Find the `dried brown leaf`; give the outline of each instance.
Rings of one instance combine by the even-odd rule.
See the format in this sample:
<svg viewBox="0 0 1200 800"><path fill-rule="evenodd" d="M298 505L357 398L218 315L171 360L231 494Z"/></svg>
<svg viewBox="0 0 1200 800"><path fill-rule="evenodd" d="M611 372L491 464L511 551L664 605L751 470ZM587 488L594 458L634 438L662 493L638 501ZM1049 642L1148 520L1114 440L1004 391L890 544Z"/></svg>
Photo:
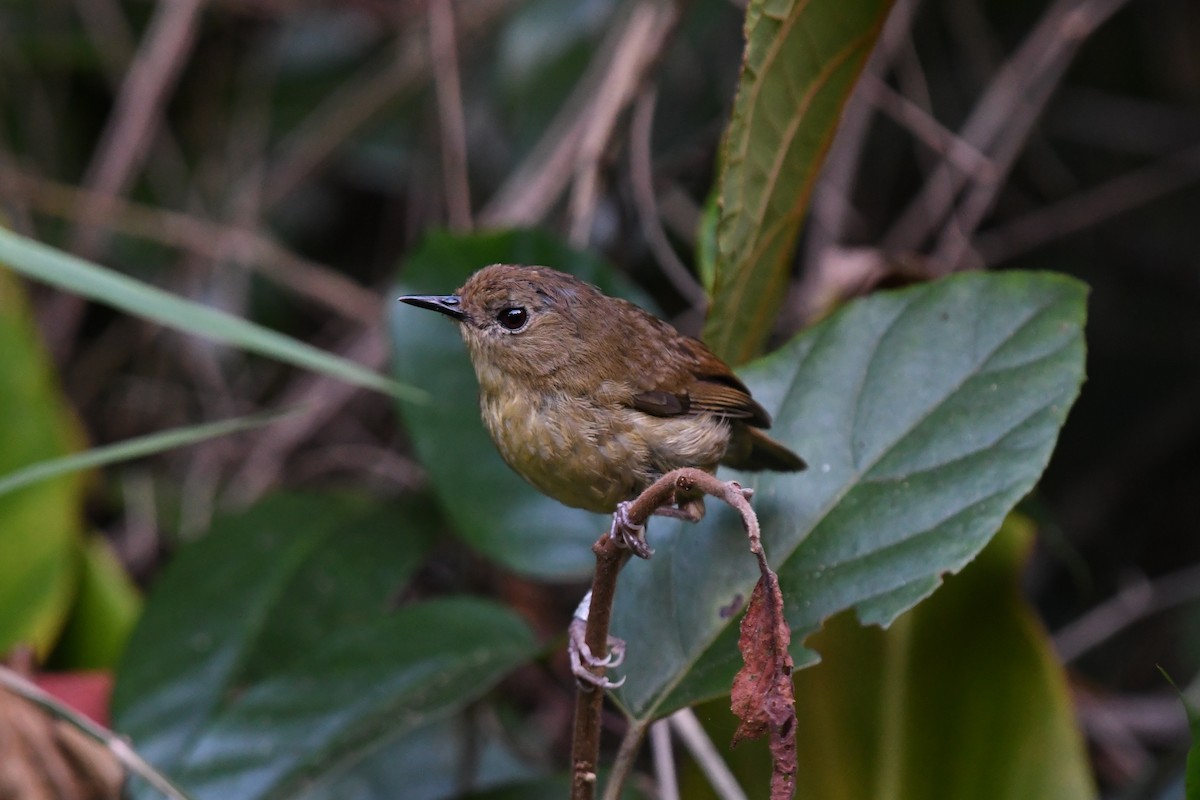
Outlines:
<svg viewBox="0 0 1200 800"><path fill-rule="evenodd" d="M0 754L0 797L18 797L30 800L108 800L119 797L123 776L122 767L108 750L66 723L53 719L26 701L4 690L0 690Z"/></svg>
<svg viewBox="0 0 1200 800"><path fill-rule="evenodd" d="M783 601L776 575L764 566L763 574L755 587L741 625L739 643L744 665L735 678L731 694L733 711L741 721L731 743L735 746L744 740L769 734L773 766L771 785L771 800L786 800L794 796L797 759L795 736L796 722L792 680L793 662L789 652L790 630L783 613Z"/></svg>

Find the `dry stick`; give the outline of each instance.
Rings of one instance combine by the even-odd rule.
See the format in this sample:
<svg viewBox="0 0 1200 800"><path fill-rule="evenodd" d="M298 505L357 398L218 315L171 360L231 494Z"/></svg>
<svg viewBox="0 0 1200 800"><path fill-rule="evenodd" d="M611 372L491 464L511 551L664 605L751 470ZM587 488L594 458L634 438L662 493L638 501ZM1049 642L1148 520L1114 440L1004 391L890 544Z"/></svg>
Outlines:
<svg viewBox="0 0 1200 800"><path fill-rule="evenodd" d="M431 66L425 47L426 32L418 30L395 45L395 51L387 53L352 76L306 117L282 143L266 181L264 206L269 208L289 195L300 183L329 158L349 137L389 104L428 76ZM514 0L474 0L459 27L460 39L467 39L493 29L497 17L517 4Z"/></svg>
<svg viewBox="0 0 1200 800"><path fill-rule="evenodd" d="M84 186L101 195L122 195L146 154L160 122L165 98L182 68L195 37L198 16L205 0L165 0L158 4L146 35L116 101L111 119L104 131L84 180ZM81 210L71 249L85 255L92 253L102 241L97 224L104 214L96 204L87 204Z"/></svg>
<svg viewBox="0 0 1200 800"><path fill-rule="evenodd" d="M893 62L893 70L897 87L894 94L906 104L910 104L920 113L930 120L934 120L934 105L932 93L914 41L910 34L904 41ZM931 151L921 147L913 147L914 154L920 174L924 177L937 165L939 150L935 147ZM954 132L947 130L949 139L964 145ZM920 133L910 124L910 130L918 140L922 138Z"/></svg>
<svg viewBox="0 0 1200 800"><path fill-rule="evenodd" d="M103 69L115 95L120 91L121 84L136 51L134 32L117 0L74 0L74 7L82 22L85 34L98 55ZM170 130L164 126L158 133L153 147L148 147L147 180L160 197L170 197L188 182L188 165L181 146ZM191 201L200 202L199 196L194 192Z"/></svg>
<svg viewBox="0 0 1200 800"><path fill-rule="evenodd" d="M1095 30L1129 0L1084 0L1063 17L1057 31L1059 48L1054 53L1054 59L1044 64L1041 73L1030 75L1024 82L1024 89L1004 121L989 152L999 175L990 180L976 175L951 218L943 228L932 256L932 261L949 269L959 269L971 251L970 239L989 210L1004 184L999 178L1009 175L1024 148L1025 143L1079 48Z"/></svg>
<svg viewBox="0 0 1200 800"><path fill-rule="evenodd" d="M691 495L698 491L722 500L740 513L752 551L756 556L764 575L771 574L763 553L758 520L748 502L749 492L735 482L724 482L711 474L695 468L682 468L666 473L627 506L627 519L634 527L645 524L657 508L674 503L677 495ZM600 717L604 696L602 690L580 687L577 697L572 749L572 800L592 800L595 795L599 755ZM618 574L630 555L629 551L619 547L606 531L593 546L597 561L592 588L592 596L586 626L585 641L593 654L607 654L610 621ZM606 788L605 797L616 797L629 770L645 730L643 725L632 725L622 744L621 751ZM594 674L601 678L605 671L603 667L587 667Z"/></svg>
<svg viewBox="0 0 1200 800"><path fill-rule="evenodd" d="M610 33L594 55L585 72L551 123L525 159L509 176L480 213L479 224L484 228L529 226L543 219L569 182L574 169L576 153L588 122L588 116L598 88L608 74L613 51L623 32L620 28Z"/></svg>
<svg viewBox="0 0 1200 800"><path fill-rule="evenodd" d="M670 723L665 718L652 723L650 730L650 740L658 792L658 800L680 800L675 760L673 755Z"/></svg>
<svg viewBox="0 0 1200 800"><path fill-rule="evenodd" d="M653 171L651 161L651 141L657 92L654 86L648 84L639 94L635 103L630 132L630 173L633 198L647 243L667 278L693 308L703 312L707 305L707 296L703 288L677 255L666 234L659 216L653 182Z"/></svg>
<svg viewBox="0 0 1200 800"><path fill-rule="evenodd" d="M571 800L591 800L595 797L604 693L599 687L584 687L581 683L577 691L572 748L572 783ZM630 558L631 552L620 547L606 532L592 547L596 557L596 567L593 579L591 601L586 625L585 642L593 654L604 654L608 652L608 640L614 594L620 567ZM587 667L594 675L604 676L604 667ZM667 493L674 489L668 485Z"/></svg>
<svg viewBox="0 0 1200 800"><path fill-rule="evenodd" d="M1064 663L1071 662L1139 620L1165 610L1200 598L1200 565L1193 566L1149 580L1140 581L1124 588L1116 595L1067 625L1053 635L1055 649Z"/></svg>
<svg viewBox="0 0 1200 800"><path fill-rule="evenodd" d="M1053 89L1085 38L1128 0L1057 0L1006 63L970 114L960 133L962 139L977 150L990 154L995 162L1004 161L994 153L999 147L1009 151L1014 140L1020 145L1032 126ZM882 247L890 252L917 249L945 219L962 187L975 176L960 172L944 159L884 238ZM1007 171L998 165L998 173L1003 176Z"/></svg>
<svg viewBox="0 0 1200 800"><path fill-rule="evenodd" d="M196 19L203 0L179 0L159 2L137 55L121 88L108 123L96 148L84 179L85 184L100 195L118 195L123 193L145 157L159 123L164 98L181 69L195 35ZM45 314L55 322L48 332L48 345L58 359L65 360L74 345L85 305L81 296L63 293L55 295ZM68 249L86 257L93 255L104 242L102 209L94 204L85 204L80 210Z"/></svg>
<svg viewBox="0 0 1200 800"><path fill-rule="evenodd" d="M1200 146L1193 146L1159 160L984 232L975 239L974 246L985 264L990 266L1012 258L1055 240L1080 231L1190 185L1200 180Z"/></svg>
<svg viewBox="0 0 1200 800"><path fill-rule="evenodd" d="M644 724L639 723L630 725L623 737L613 764L603 795L601 800L619 800L624 785L631 771L647 729Z"/></svg>
<svg viewBox="0 0 1200 800"><path fill-rule="evenodd" d="M982 180L994 180L994 168L989 158L946 128L919 105L893 89L875 74L864 73L861 79L861 89L873 105L911 133L930 150L954 165L960 171L977 175Z"/></svg>
<svg viewBox="0 0 1200 800"><path fill-rule="evenodd" d="M189 796L142 758L126 740L73 710L10 668L0 665L0 686L43 709L53 716L68 723L109 750L115 759L127 769L143 778L161 793L173 800L190 800Z"/></svg>
<svg viewBox="0 0 1200 800"><path fill-rule="evenodd" d="M433 71L440 127L444 190L446 197L449 227L456 230L468 230L472 228L470 193L468 179L466 135L458 62L454 15L450 0L432 0L429 7L429 36L432 53Z"/></svg>
<svg viewBox="0 0 1200 800"><path fill-rule="evenodd" d="M684 708L669 716L670 725L708 780L711 787L720 800L747 800L747 796L703 727L692 709Z"/></svg>
<svg viewBox="0 0 1200 800"><path fill-rule="evenodd" d="M311 112L281 143L265 182L264 205L269 207L288 197L297 186L331 156L334 151L387 104L424 77L427 66L422 43L413 41L394 44L395 51L385 53L353 75Z"/></svg>
<svg viewBox="0 0 1200 800"><path fill-rule="evenodd" d="M356 322L377 317L381 304L378 296L329 268L294 254L265 235L246 229L223 225L184 213L155 208L92 192L30 175L0 164L0 174L21 188L33 208L39 212L72 220L84 204L93 203L100 208L110 229L132 236L158 242L214 260L230 260L252 267L280 285L313 302Z"/></svg>
<svg viewBox="0 0 1200 800"><path fill-rule="evenodd" d="M597 92L586 116L587 124L579 141L574 163L575 179L570 199L570 242L577 247L585 247L589 239L600 192L600 165L621 113L631 102L649 69L661 56L666 37L679 20L681 9L676 3L668 0L646 0L632 9L622 35L613 52L610 71Z"/></svg>
<svg viewBox="0 0 1200 800"><path fill-rule="evenodd" d="M522 165L514 170L479 215L479 225L486 227L508 227L534 224L546 216L574 176L580 172L581 156L585 138L604 132L599 113L610 117L619 113L631 100L643 77L663 53L667 40L681 14L679 4L673 0L646 0L638 7L655 8L655 20L649 39L640 44L640 52L624 44L632 35L641 38L640 28L646 19L637 13L631 13L622 26L611 33L599 49L565 104ZM627 65L616 64L619 51L637 59L637 75L631 75ZM622 93L606 91L605 87L616 82L624 84ZM607 105L617 99L619 105L603 110L596 109L603 96ZM588 191L585 185L578 192Z"/></svg>
<svg viewBox="0 0 1200 800"><path fill-rule="evenodd" d="M827 248L839 244L849 231L853 210L849 198L857 176L874 108L860 81L848 100L811 201L813 223L808 228L804 275L812 274ZM875 47L863 71L863 75L885 76L903 43L908 38L913 18L920 7L922 0L897 0L887 16Z"/></svg>
<svg viewBox="0 0 1200 800"><path fill-rule="evenodd" d="M811 218L807 226L800 283L789 294L781 321L786 330L795 330L809 320L817 310L825 306L832 293L831 288L845 285L841 244L862 226L862 217L854 207L851 199L853 186L857 180L875 109L864 80L860 80L847 102L810 202ZM921 0L896 0L885 21L876 46L861 75L882 78L887 74L905 42L909 40L913 19L921 5Z"/></svg>

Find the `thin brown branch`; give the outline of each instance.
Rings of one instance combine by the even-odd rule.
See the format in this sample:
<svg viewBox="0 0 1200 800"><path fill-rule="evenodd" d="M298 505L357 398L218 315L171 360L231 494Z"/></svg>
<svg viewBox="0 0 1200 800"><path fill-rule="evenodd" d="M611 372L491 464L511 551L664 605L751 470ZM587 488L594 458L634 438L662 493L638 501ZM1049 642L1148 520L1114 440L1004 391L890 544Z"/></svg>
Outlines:
<svg viewBox="0 0 1200 800"><path fill-rule="evenodd" d="M35 211L67 219L74 219L82 205L90 203L101 210L104 222L111 230L178 248L215 261L231 260L260 272L280 285L313 302L355 321L377 318L381 303L375 294L324 266L296 255L264 235L247 229L225 226L179 212L154 208L91 192L17 171L0 164L4 179L19 187Z"/></svg>
<svg viewBox="0 0 1200 800"><path fill-rule="evenodd" d="M1046 12L981 97L959 133L961 139L976 150L988 154L997 167L996 180L980 183L967 209L973 216L985 198L988 206L1002 177L1007 175L1012 162L1078 49L1092 32L1128 0L1057 0ZM885 237L882 245L886 251L914 251L944 222L962 188L977 176L959 171L948 161L944 159ZM947 223L938 250L947 257L960 249L953 242L952 223Z"/></svg>
<svg viewBox="0 0 1200 800"><path fill-rule="evenodd" d="M969 257L979 258L970 247L970 240L990 209L1004 184L1000 178L1011 173L1031 133L1079 48L1102 24L1129 0L1083 0L1065 14L1060 24L1055 42L1061 48L1053 53L1054 59L1044 66L1042 73L1030 77L989 152L998 174L990 179L986 176L974 176L952 217L943 228L932 255L933 264L952 270L962 268Z"/></svg>
<svg viewBox="0 0 1200 800"><path fill-rule="evenodd" d="M677 255L666 234L660 218L655 194L651 156L651 143L657 90L649 84L639 93L634 106L630 135L630 174L634 200L643 234L664 274L676 289L695 309L704 310L707 305L707 295L695 277Z"/></svg>
<svg viewBox="0 0 1200 800"><path fill-rule="evenodd" d="M838 245L845 239L857 214L850 201L851 189L856 180L866 139L875 109L860 80L847 102L811 200L811 222L806 236L805 265L804 276L811 275L820 263L827 248ZM882 79L888 72L902 45L909 37L913 19L921 5L921 0L897 0L887 15L876 46L863 70L863 76L872 75Z"/></svg>
<svg viewBox="0 0 1200 800"><path fill-rule="evenodd" d="M659 800L680 800L676 765L674 757L670 724L665 718L651 724L649 731L650 744L652 753Z"/></svg>
<svg viewBox="0 0 1200 800"><path fill-rule="evenodd" d="M1200 563L1152 580L1141 580L1124 588L1114 596L1057 632L1053 637L1055 648L1064 662L1070 662L1140 620L1170 608L1200 599Z"/></svg>
<svg viewBox="0 0 1200 800"><path fill-rule="evenodd" d="M344 406L359 393L358 387L313 373L303 373L288 386L280 401L283 406L307 409L281 421L270 432L259 437L254 448L242 459L239 471L228 484L228 492L233 502L241 506L253 501L278 481L288 456L337 415ZM388 351L386 339L380 325L376 324L351 336L345 345L335 349L340 355L374 369L381 368L386 362Z"/></svg>
<svg viewBox="0 0 1200 800"><path fill-rule="evenodd" d="M840 297L840 287L846 283L839 267L845 263L843 242L864 231L863 218L852 202L853 187L857 181L868 136L876 110L865 80L860 80L847 101L830 149L821 170L810 204L811 213L804 245L804 265L800 279L789 293L780 320L781 329L789 333L810 322L819 311L827 307L830 299ZM921 5L921 0L897 0L887 15L876 46L862 72L863 79L871 75L881 82L910 38L913 20Z"/></svg>
<svg viewBox="0 0 1200 800"><path fill-rule="evenodd" d="M708 780L711 787L720 800L747 800L747 796L738 783L736 778L693 712L689 707L673 713L669 719L670 725Z"/></svg>
<svg viewBox="0 0 1200 800"><path fill-rule="evenodd" d="M575 176L579 210L573 217L577 219L586 214L586 199L594 194L595 176L588 177L588 165L597 161L620 113L631 101L644 76L660 57L681 13L678 3L673 0L644 0L608 38L597 51L584 75L526 160L513 172L480 214L480 224L485 227L507 227L533 224L543 219ZM623 64L618 61L618 53L625 59L633 58L636 62Z"/></svg>
<svg viewBox="0 0 1200 800"><path fill-rule="evenodd" d="M415 38L394 44L394 50L386 53L354 74L319 105L280 143L265 181L264 206L271 207L288 196L321 165L357 130L363 126L388 104L413 87L427 75L428 64L423 43Z"/></svg>
<svg viewBox="0 0 1200 800"><path fill-rule="evenodd" d="M972 244L986 265L994 265L1061 238L1097 225L1121 214L1200 181L1200 146L1193 146L1182 151L1018 218L980 234Z"/></svg>
<svg viewBox="0 0 1200 800"><path fill-rule="evenodd" d="M942 125L920 106L897 92L874 74L864 73L861 79L862 89L873 105L906 129L931 151L937 154L955 166L959 171L976 175L981 180L994 180L994 168L989 158Z"/></svg>
<svg viewBox="0 0 1200 800"><path fill-rule="evenodd" d="M136 43L132 29L118 0L74 0L74 7L83 24L83 29L91 45L95 49L106 77L115 94L119 94L123 80L136 53ZM188 181L189 169L181 147L168 126L162 125L148 148L146 169L147 179L155 191L162 197L177 196Z"/></svg>
<svg viewBox="0 0 1200 800"><path fill-rule="evenodd" d="M678 497L702 493L722 500L740 513L750 545L762 568L766 570L758 520L749 504L750 491L733 482L722 481L714 475L695 468L681 468L665 474L633 500L625 509L626 521L635 528L644 525L658 508L676 503ZM572 747L572 800L592 800L595 796L599 755L600 719L604 693L594 686L581 686L577 698ZM585 642L592 653L607 653L609 644L609 627L618 574L629 555L607 532L592 546L597 559L586 623ZM628 731L622 745L626 763L620 773L615 766L605 791L604 798L617 797L645 730L644 726L634 724ZM598 678L604 677L604 666L588 666L589 671Z"/></svg>
<svg viewBox="0 0 1200 800"><path fill-rule="evenodd" d="M627 729L619 747L601 800L619 800L623 786L631 773L646 732L646 727L642 724L631 724Z"/></svg>
<svg viewBox="0 0 1200 800"><path fill-rule="evenodd" d="M593 686L585 688L581 685L577 692L572 745L572 800L591 800L595 797L598 771L601 722L604 692ZM630 552L618 546L615 540L606 533L592 547L597 559L591 593L591 601L586 625L585 642L593 653L606 653L608 648L610 621L618 574L622 565L630 558ZM604 677L605 667L588 667L596 677Z"/></svg>
<svg viewBox="0 0 1200 800"><path fill-rule="evenodd" d="M395 49L352 76L308 116L282 143L266 181L264 205L268 209L287 196L307 177L334 154L350 137L390 104L428 78L432 67L427 51L428 32L419 27L395 44ZM497 17L506 12L515 4L514 0L476 0L471 5L471 13L461 17L459 41L466 41L492 28Z"/></svg>
<svg viewBox="0 0 1200 800"><path fill-rule="evenodd" d="M588 244L600 193L600 175L604 155L623 110L629 106L650 69L660 58L667 37L674 29L681 15L680 6L669 0L648 0L633 7L612 55L609 71L594 97L585 117L586 122L575 157L575 176L570 201L570 240L574 246L582 248Z"/></svg>
<svg viewBox="0 0 1200 800"><path fill-rule="evenodd" d="M146 35L119 93L111 116L93 156L83 183L98 196L114 196L123 194L143 160L160 124L165 99L182 69L196 36L199 15L205 0L176 0L157 4ZM92 254L102 241L100 224L104 210L96 200L89 200L80 211L78 224L70 249L85 255Z"/></svg>
<svg viewBox="0 0 1200 800"><path fill-rule="evenodd" d="M429 31L435 89L440 124L444 190L446 197L449 227L456 230L469 230L472 226L470 192L468 177L466 131L457 50L454 15L450 0L431 0L429 8Z"/></svg>

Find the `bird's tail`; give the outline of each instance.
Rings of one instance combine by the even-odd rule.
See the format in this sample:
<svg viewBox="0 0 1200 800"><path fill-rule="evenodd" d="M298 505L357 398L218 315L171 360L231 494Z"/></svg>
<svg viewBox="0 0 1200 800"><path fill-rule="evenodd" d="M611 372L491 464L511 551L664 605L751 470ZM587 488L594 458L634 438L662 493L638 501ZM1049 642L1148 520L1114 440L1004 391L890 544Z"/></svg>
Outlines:
<svg viewBox="0 0 1200 800"><path fill-rule="evenodd" d="M807 468L807 463L802 458L780 443L772 439L760 430L746 425L736 425L733 430L731 440L722 463L739 470L752 471L767 470L785 472L801 471Z"/></svg>

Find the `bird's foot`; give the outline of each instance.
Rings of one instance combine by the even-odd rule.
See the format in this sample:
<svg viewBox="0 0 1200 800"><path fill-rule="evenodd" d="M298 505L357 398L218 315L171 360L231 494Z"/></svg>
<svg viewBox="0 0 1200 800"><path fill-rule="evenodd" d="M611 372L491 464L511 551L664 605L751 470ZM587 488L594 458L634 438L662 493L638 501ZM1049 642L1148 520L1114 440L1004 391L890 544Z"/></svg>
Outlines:
<svg viewBox="0 0 1200 800"><path fill-rule="evenodd" d="M589 690L595 686L603 690L618 688L625 682L625 677L614 682L601 675L594 674L589 668L609 668L618 666L624 661L626 645L624 641L611 635L606 638L607 655L600 657L595 656L586 642L586 630L587 616L590 609L591 592L589 591L580 604L568 629L568 652L571 669L582 689Z"/></svg>
<svg viewBox="0 0 1200 800"><path fill-rule="evenodd" d="M705 505L703 497L693 497L675 505L664 505L652 512L656 515L679 519L690 522L699 522L705 515Z"/></svg>
<svg viewBox="0 0 1200 800"><path fill-rule="evenodd" d="M654 554L645 539L645 525L635 525L630 521L628 509L631 504L627 501L623 501L618 504L613 516L613 520L609 535L615 541L617 545L629 549L640 558L648 559Z"/></svg>

